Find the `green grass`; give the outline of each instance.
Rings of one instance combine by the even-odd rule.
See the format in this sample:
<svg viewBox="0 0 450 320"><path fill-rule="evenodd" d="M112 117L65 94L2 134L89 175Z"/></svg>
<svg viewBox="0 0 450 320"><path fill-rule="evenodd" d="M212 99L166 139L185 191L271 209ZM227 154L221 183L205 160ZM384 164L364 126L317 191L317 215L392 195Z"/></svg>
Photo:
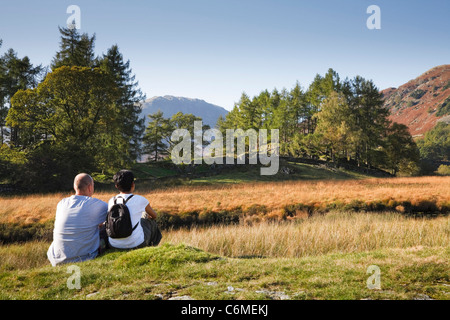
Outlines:
<svg viewBox="0 0 450 320"><path fill-rule="evenodd" d="M331 180L362 179L374 177L368 174L364 174L354 171L342 169L334 169L320 165L289 162L285 160L281 159L279 165L279 171L276 175L265 176L261 175L260 169L260 165L252 165L246 164L224 169L221 173L210 169L209 165L204 164L189 168L181 167L177 170L169 160L155 162L141 163L135 163L131 169L135 175L139 183L139 190L152 190L183 185L209 185L236 184L248 182L294 181L295 180ZM112 176L96 175L97 183L97 190L108 192L116 190L112 183ZM282 172L282 168L288 168L292 171L289 175Z"/></svg>
<svg viewBox="0 0 450 320"><path fill-rule="evenodd" d="M448 265L449 248L431 248L423 247L407 249L385 249L367 252L345 253L332 253L320 256L297 258L238 258L222 257L182 244L174 245L167 243L155 248L146 248L133 251L112 251L94 260L76 264L81 270L81 289L68 289L67 282L72 273L68 273L67 265L52 267L43 259L48 243L34 243L25 248L14 245L3 249L2 256L7 252L24 252L34 251L36 255L41 256L40 266L35 265L24 268L23 263L5 265L3 260L0 265L0 299L166 299L176 296L187 295L195 299L278 299L281 293L291 299L409 299L426 296L435 299L448 299L450 295ZM366 272L369 265L377 265L381 271L381 290L368 289L366 284L369 276Z"/></svg>
<svg viewBox="0 0 450 320"><path fill-rule="evenodd" d="M153 162L145 163L136 163L132 169L136 177L145 179L148 178L157 178L168 177L177 175L177 171L173 169L168 161L162 161L164 162L151 163Z"/></svg>
<svg viewBox="0 0 450 320"><path fill-rule="evenodd" d="M333 180L356 179L362 179L370 177L367 175L343 169L331 169L314 165L299 163L287 162L285 163L280 163L280 168L285 167L289 168L294 171L288 175L279 171L276 175L270 176L265 176L260 174L260 168L257 166L244 166L231 171L207 177L195 178L191 180L190 184L196 185L199 184L205 185L222 184L236 184L248 182L282 181L305 180Z"/></svg>

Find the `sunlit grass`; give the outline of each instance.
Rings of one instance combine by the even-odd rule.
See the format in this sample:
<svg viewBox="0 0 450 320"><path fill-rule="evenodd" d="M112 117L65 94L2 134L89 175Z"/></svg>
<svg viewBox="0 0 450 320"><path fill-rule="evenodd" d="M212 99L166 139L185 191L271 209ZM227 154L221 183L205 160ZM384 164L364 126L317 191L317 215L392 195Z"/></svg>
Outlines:
<svg viewBox="0 0 450 320"><path fill-rule="evenodd" d="M347 253L368 251L387 248L406 248L419 246L442 247L448 246L450 242L450 217L441 217L434 219L418 219L406 218L397 213L354 213L335 212L324 215L320 215L294 222L275 223L265 222L247 225L226 225L200 228L183 229L164 233L164 241L172 243L185 243L203 250L225 256L234 257L246 256L267 257L293 257L314 256L332 253Z"/></svg>
<svg viewBox="0 0 450 320"><path fill-rule="evenodd" d="M268 212L277 212L286 206L299 203L308 204L326 204L339 202L347 203L357 199L365 202L386 201L409 201L414 204L423 201L431 201L439 205L443 204L450 205L450 177L413 177L411 178L395 178L352 180L262 182L258 183L224 184L208 186L183 186L149 192L141 192L138 184L136 192L146 197L155 210L174 214L196 211L223 211L232 210L237 207L245 209L256 205L265 206ZM59 193L48 195L37 195L0 198L0 223L14 223L27 224L47 221L54 218L56 205L62 198L70 195L70 193ZM106 201L115 194L108 192L101 192L93 195L102 200Z"/></svg>

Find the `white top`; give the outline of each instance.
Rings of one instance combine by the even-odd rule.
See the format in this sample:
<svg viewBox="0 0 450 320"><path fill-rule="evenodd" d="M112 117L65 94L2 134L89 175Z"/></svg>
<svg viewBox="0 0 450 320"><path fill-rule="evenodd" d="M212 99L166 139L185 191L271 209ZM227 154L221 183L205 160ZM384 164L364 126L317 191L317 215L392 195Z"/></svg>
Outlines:
<svg viewBox="0 0 450 320"><path fill-rule="evenodd" d="M64 263L83 261L95 258L97 256L100 243L99 238L99 230L98 225L105 221L107 212L107 204L99 199L84 196L72 195L71 197L65 198L58 203L56 213L53 234L53 241L47 252L47 256L53 266Z"/></svg>
<svg viewBox="0 0 450 320"><path fill-rule="evenodd" d="M116 248L123 249L127 249L136 247L144 242L144 233L141 225L140 220L149 202L146 198L139 195L135 195L125 204L128 208L130 213L131 221L133 228L138 222L139 224L129 237L117 239L109 238L110 245ZM132 194L120 194L115 196L118 204L123 202L123 198L126 199ZM108 205L108 211L114 204L114 197L109 200Z"/></svg>

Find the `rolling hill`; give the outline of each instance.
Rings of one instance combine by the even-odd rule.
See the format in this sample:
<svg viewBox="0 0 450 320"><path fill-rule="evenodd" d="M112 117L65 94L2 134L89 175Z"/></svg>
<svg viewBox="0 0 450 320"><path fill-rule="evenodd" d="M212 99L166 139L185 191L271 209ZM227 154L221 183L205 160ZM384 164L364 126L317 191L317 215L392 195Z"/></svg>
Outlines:
<svg viewBox="0 0 450 320"><path fill-rule="evenodd" d="M382 91L385 101L385 106L389 108L391 112L390 120L407 125L413 137L420 137L433 128L438 122L442 121L450 123L450 65L442 65L431 69L418 77L397 88L389 88Z"/></svg>

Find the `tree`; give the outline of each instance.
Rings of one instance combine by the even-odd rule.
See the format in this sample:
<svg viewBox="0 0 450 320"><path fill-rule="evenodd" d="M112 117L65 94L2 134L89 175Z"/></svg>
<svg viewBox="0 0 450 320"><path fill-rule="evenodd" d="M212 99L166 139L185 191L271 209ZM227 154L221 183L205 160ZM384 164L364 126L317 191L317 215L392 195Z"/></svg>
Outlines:
<svg viewBox="0 0 450 320"><path fill-rule="evenodd" d="M6 105L5 104L6 97L6 93L4 89L5 88L6 68L4 61L1 57L0 59L0 137L1 141L0 142L0 146L3 144L4 140L4 130L5 120L7 115L8 109ZM0 49L2 45L2 39L0 39Z"/></svg>
<svg viewBox="0 0 450 320"><path fill-rule="evenodd" d="M48 74L43 82L34 89L20 90L11 99L12 104L7 119L7 124L17 127L23 131L28 139L23 139L21 147L28 150L39 147L47 142L56 147L61 146L58 150L65 151L80 150L79 154L85 154L93 157L94 166L100 170L114 170L118 167L126 165L128 158L122 147L125 143L121 130L119 109L115 103L118 97L118 91L112 77L98 68L74 67L63 66ZM71 164L73 171L80 167L75 160L67 157L66 161Z"/></svg>
<svg viewBox="0 0 450 320"><path fill-rule="evenodd" d="M182 112L178 112L172 116L169 121L170 125L170 129L171 131L168 137L167 141L169 141L169 152L171 153L175 145L171 140L170 136L173 130L180 129L186 129L190 134L192 138L191 147L191 158L195 160L195 155L202 155L203 150L207 143L203 138L201 143L196 144L195 138L194 125L195 121L202 121L202 118L196 116L192 114L183 114ZM209 129L210 129L209 125L202 124L202 128L201 129L202 133ZM196 150L195 148L198 144L198 149Z"/></svg>
<svg viewBox="0 0 450 320"><path fill-rule="evenodd" d="M95 34L90 38L87 33L81 34L79 32L76 28L63 28L59 27L59 31L61 35L60 49L56 54L51 65L52 71L62 66L74 66L93 67L95 63L94 50Z"/></svg>
<svg viewBox="0 0 450 320"><path fill-rule="evenodd" d="M146 129L144 139L143 137L144 147L144 151L153 157L153 161L158 161L160 157L165 156L169 154L169 149L168 140L172 131L172 127L169 120L163 117L163 112L159 110L153 114L148 115L150 120Z"/></svg>
<svg viewBox="0 0 450 320"><path fill-rule="evenodd" d="M313 116L320 110L320 106L324 99L326 99L333 91L337 92L340 91L340 80L338 74L331 67L323 78L321 75L317 74L305 93L305 102L304 107L302 111L302 121L303 131L307 134L313 134L316 126L316 120Z"/></svg>
<svg viewBox="0 0 450 320"><path fill-rule="evenodd" d="M336 154L341 153L347 156L355 141L354 136L355 128L354 117L345 97L342 93L332 92L329 97L322 102L320 106L320 111L313 117L317 118L317 126L314 134L319 135L323 145L325 145L333 162L335 161Z"/></svg>
<svg viewBox="0 0 450 320"><path fill-rule="evenodd" d="M5 141L3 128L6 124L6 116L11 104L11 99L17 91L35 87L38 83L39 77L43 69L41 65L37 66L33 66L27 56L23 58L18 58L17 54L13 49L9 49L0 59L0 117L1 137L1 143ZM10 127L10 143L16 144L19 138L18 127Z"/></svg>
<svg viewBox="0 0 450 320"><path fill-rule="evenodd" d="M100 68L111 75L115 82L119 92L119 96L116 102L120 110L122 131L125 140L129 141L127 148L130 160L135 160L141 153L141 143L145 128L145 119L140 117L142 103L145 99L145 97L139 88L131 69L129 59L125 62L121 53L117 45L113 45L100 60Z"/></svg>
<svg viewBox="0 0 450 320"><path fill-rule="evenodd" d="M372 160L373 152L380 146L386 129L389 125L389 110L383 105L383 101L381 93L372 81L357 76L352 80L346 80L341 87L355 118L355 122L358 140L356 144L355 158L359 166L363 163L370 168L372 164Z"/></svg>
<svg viewBox="0 0 450 320"><path fill-rule="evenodd" d="M424 159L434 160L441 161L450 161L450 124L443 122L438 122L436 126L431 130L425 133L424 138L417 141L421 156Z"/></svg>
<svg viewBox="0 0 450 320"><path fill-rule="evenodd" d="M417 173L419 168L418 164L420 159L420 153L408 130L407 126L393 122L387 129L387 132L384 144L384 150L387 156L387 160L384 166L391 170L392 174L395 175L400 172L411 175Z"/></svg>

